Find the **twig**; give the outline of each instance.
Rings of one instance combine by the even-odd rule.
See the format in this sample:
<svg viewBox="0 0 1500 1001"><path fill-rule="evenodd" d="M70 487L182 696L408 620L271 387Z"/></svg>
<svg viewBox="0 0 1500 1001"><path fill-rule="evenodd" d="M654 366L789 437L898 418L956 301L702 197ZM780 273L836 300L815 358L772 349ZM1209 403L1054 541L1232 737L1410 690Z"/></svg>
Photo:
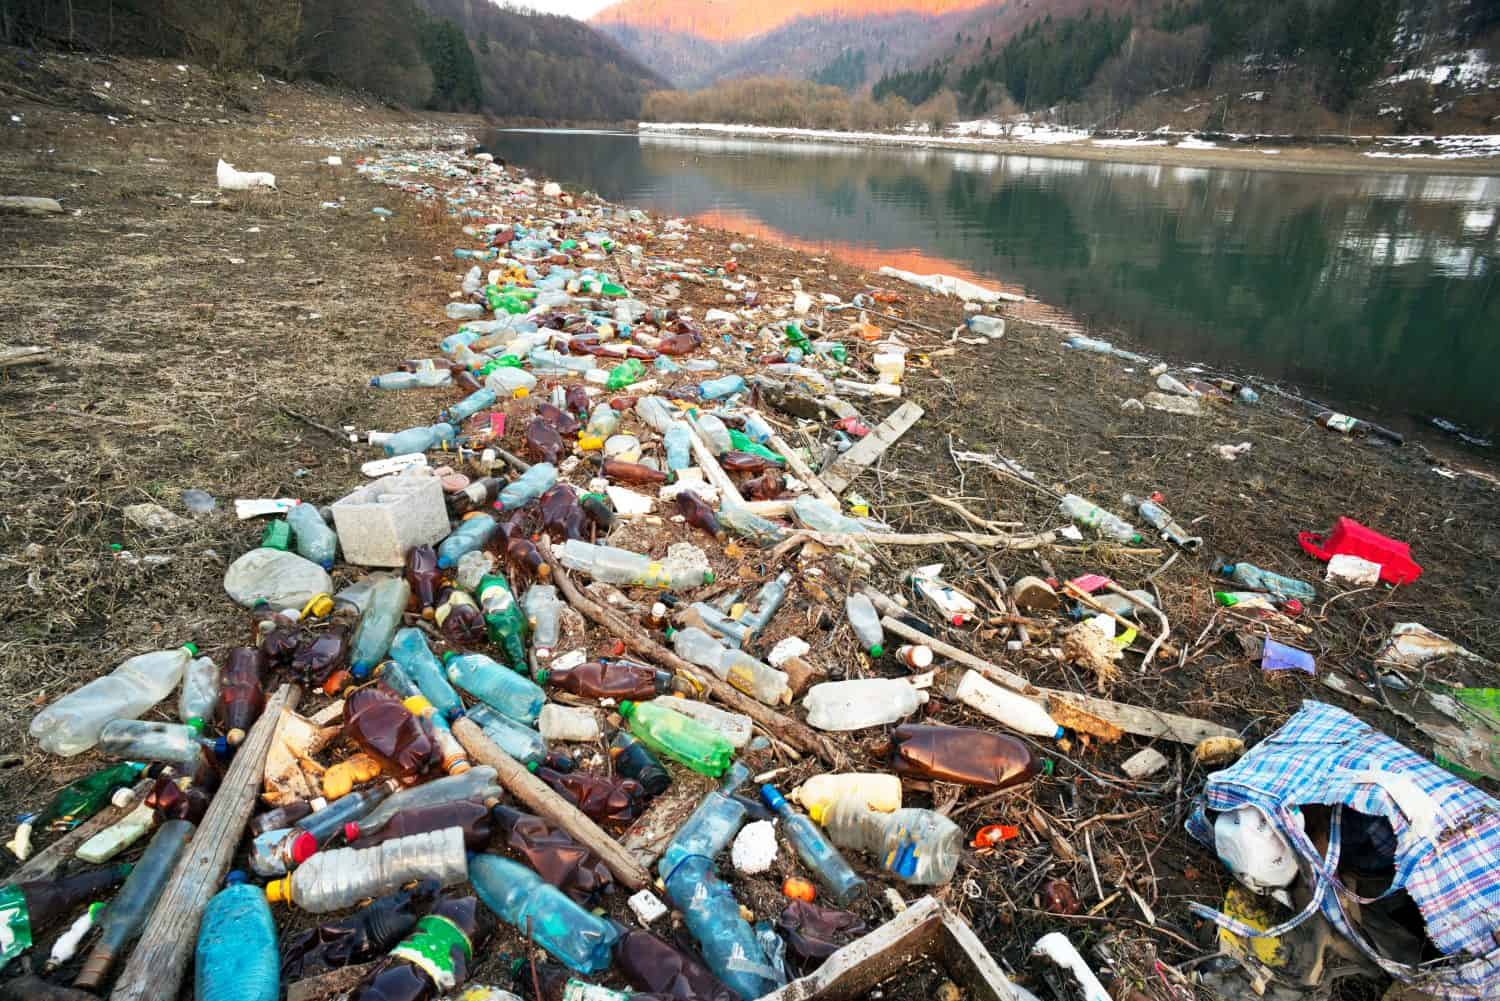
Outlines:
<svg viewBox="0 0 1500 1001"><path fill-rule="evenodd" d="M339 430L317 421L312 418L292 410L284 406L278 405L278 409L283 413L331 436L346 448L352 448L345 433Z"/></svg>
<svg viewBox="0 0 1500 1001"><path fill-rule="evenodd" d="M1091 831L1085 831L1085 844L1090 870L1098 895L1101 899L1105 896L1103 892L1102 885L1099 875L1093 851L1091 837Z"/></svg>

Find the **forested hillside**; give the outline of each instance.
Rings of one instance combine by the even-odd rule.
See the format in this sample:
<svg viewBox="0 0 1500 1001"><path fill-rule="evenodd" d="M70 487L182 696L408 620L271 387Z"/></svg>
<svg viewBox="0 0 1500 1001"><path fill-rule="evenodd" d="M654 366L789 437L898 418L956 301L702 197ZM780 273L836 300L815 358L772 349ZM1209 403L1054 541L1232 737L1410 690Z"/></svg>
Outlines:
<svg viewBox="0 0 1500 1001"><path fill-rule="evenodd" d="M663 82L610 41L577 20L522 12L477 0L0 0L0 40L13 44L187 58L220 69L253 68L288 79L311 78L364 90L397 105L552 120L619 120L637 117L643 95Z"/></svg>

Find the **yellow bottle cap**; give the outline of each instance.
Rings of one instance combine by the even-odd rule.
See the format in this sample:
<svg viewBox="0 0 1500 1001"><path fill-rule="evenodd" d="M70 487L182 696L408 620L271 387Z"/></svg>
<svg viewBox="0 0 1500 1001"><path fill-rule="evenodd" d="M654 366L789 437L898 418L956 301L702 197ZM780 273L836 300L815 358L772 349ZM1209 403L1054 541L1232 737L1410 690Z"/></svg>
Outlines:
<svg viewBox="0 0 1500 1001"><path fill-rule="evenodd" d="M287 877L282 879L274 880L266 885L266 896L269 903L289 902L291 898L290 886L291 878Z"/></svg>
<svg viewBox="0 0 1500 1001"><path fill-rule="evenodd" d="M311 598L301 610L301 618L305 619L309 617L323 617L330 613L334 606L331 596L326 593L320 593Z"/></svg>
<svg viewBox="0 0 1500 1001"><path fill-rule="evenodd" d="M415 716L422 716L427 710L432 708L431 703L423 696L419 694L407 697L402 704Z"/></svg>

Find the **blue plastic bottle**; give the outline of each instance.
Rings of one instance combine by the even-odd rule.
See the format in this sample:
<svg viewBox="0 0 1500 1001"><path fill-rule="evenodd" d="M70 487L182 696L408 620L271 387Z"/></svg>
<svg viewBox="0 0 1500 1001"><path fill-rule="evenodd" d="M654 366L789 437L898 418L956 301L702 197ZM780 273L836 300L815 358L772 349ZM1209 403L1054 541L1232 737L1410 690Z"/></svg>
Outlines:
<svg viewBox="0 0 1500 1001"><path fill-rule="evenodd" d="M1221 573L1247 589L1268 592L1282 601L1294 598L1304 602L1315 600L1318 593L1313 585L1263 569L1252 564L1242 562L1235 564L1226 564L1219 569Z"/></svg>
<svg viewBox="0 0 1500 1001"><path fill-rule="evenodd" d="M557 468L551 464L543 462L534 465L519 477L501 489L495 506L497 510L512 511L539 497L557 482Z"/></svg>
<svg viewBox="0 0 1500 1001"><path fill-rule="evenodd" d="M743 377L738 375L729 375L701 383L699 388L702 398L706 400L717 400L743 393L747 387Z"/></svg>
<svg viewBox="0 0 1500 1001"><path fill-rule="evenodd" d="M383 580L374 587L368 599L351 641L350 656L351 669L355 677L362 680L385 656L396 631L401 625L402 615L410 596L410 588L404 578L397 577Z"/></svg>
<svg viewBox="0 0 1500 1001"><path fill-rule="evenodd" d="M468 710L467 717L479 725L487 737L509 756L526 765L538 764L546 757L547 747L540 733L483 704L476 704Z"/></svg>
<svg viewBox="0 0 1500 1001"><path fill-rule="evenodd" d="M466 325L440 342L440 349L446 354L451 353L461 347L466 347L482 336L480 332Z"/></svg>
<svg viewBox="0 0 1500 1001"><path fill-rule="evenodd" d="M495 914L570 968L579 973L592 974L608 969L612 962L612 949L621 932L617 925L582 908L559 889L547 883L528 867L490 853L469 856L469 878L481 900Z"/></svg>
<svg viewBox="0 0 1500 1001"><path fill-rule="evenodd" d="M675 472L693 466L693 460L691 448L692 430L684 421L678 420L673 422L665 433L664 440L668 469Z"/></svg>
<svg viewBox="0 0 1500 1001"><path fill-rule="evenodd" d="M763 445L768 443L775 432L760 414L752 412L745 417L745 432L755 442Z"/></svg>
<svg viewBox="0 0 1500 1001"><path fill-rule="evenodd" d="M500 713L529 727L534 725L547 698L541 687L526 677L505 667L486 655L477 653L459 654L450 650L443 657L444 670L448 681Z"/></svg>
<svg viewBox="0 0 1500 1001"><path fill-rule="evenodd" d="M452 533L437 546L438 568L445 569L455 566L463 556L483 548L492 538L499 527L496 519L488 513L480 512L464 519Z"/></svg>
<svg viewBox="0 0 1500 1001"><path fill-rule="evenodd" d="M298 554L328 570L333 567L337 544L337 534L325 523L314 504L300 503L287 512L287 521L294 534L294 549Z"/></svg>
<svg viewBox="0 0 1500 1001"><path fill-rule="evenodd" d="M415 682L423 696L445 717L450 720L464 712L462 702L450 683L442 666L429 647L421 630L409 627L397 630L390 647L390 655Z"/></svg>
<svg viewBox="0 0 1500 1001"><path fill-rule="evenodd" d="M195 1001L277 1001L280 988L280 958L276 928L268 902L261 887L247 883L237 883L224 888L210 900L203 914L196 945L195 974Z"/></svg>
<svg viewBox="0 0 1500 1001"><path fill-rule="evenodd" d="M447 423L456 427L460 425L471 416L486 408L491 407L497 402L497 396L494 390L486 387L473 392L440 415Z"/></svg>
<svg viewBox="0 0 1500 1001"><path fill-rule="evenodd" d="M782 832L790 842L805 866L810 869L840 905L847 905L864 886L864 881L858 877L837 849L810 818L794 811L785 799L773 785L768 784L761 786L761 795L766 804L780 816Z"/></svg>
<svg viewBox="0 0 1500 1001"><path fill-rule="evenodd" d="M456 436L456 429L449 423L440 423L429 426L409 428L391 435L383 444L384 455L391 456L422 452L441 444L452 442Z"/></svg>

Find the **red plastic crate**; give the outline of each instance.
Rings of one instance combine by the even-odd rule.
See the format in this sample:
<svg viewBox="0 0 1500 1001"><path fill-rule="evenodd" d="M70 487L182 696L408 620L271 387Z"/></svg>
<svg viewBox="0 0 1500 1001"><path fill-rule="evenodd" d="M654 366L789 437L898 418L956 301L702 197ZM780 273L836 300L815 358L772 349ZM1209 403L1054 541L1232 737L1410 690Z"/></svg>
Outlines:
<svg viewBox="0 0 1500 1001"><path fill-rule="evenodd" d="M1353 555L1381 565L1380 580L1392 584L1406 584L1417 581L1423 569L1412 560L1408 544L1385 536L1347 517L1339 517L1331 531L1326 535L1308 532L1298 533L1298 540L1305 552L1325 562L1335 555Z"/></svg>

